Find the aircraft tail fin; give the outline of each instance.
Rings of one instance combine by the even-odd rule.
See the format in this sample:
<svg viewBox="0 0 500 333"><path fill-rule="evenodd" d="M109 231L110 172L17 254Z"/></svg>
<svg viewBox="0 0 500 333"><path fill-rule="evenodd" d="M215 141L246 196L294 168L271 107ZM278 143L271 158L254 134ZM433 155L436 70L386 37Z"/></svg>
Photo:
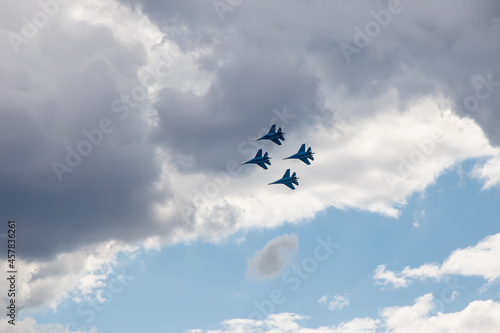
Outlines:
<svg viewBox="0 0 500 333"><path fill-rule="evenodd" d="M292 177L296 177L296 172L293 172Z"/></svg>
<svg viewBox="0 0 500 333"><path fill-rule="evenodd" d="M310 146L307 151L307 152L311 152L312 150Z"/></svg>
<svg viewBox="0 0 500 333"><path fill-rule="evenodd" d="M314 157L313 156L309 156L308 158L314 161Z"/></svg>
<svg viewBox="0 0 500 333"><path fill-rule="evenodd" d="M284 178L286 178L290 176L290 169L287 169L283 177Z"/></svg>

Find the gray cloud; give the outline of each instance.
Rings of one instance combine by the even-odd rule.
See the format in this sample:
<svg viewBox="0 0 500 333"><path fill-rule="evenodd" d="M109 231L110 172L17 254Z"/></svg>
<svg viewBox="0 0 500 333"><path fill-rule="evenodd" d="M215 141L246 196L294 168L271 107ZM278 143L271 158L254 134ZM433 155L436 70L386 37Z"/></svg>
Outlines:
<svg viewBox="0 0 500 333"><path fill-rule="evenodd" d="M492 143L500 144L499 87L495 86L487 99L481 99L478 111L471 112L460 106L468 96L476 96L478 77L500 82L499 44L498 39L500 4L494 0L478 2L432 1L402 1L404 9L348 64L338 46L341 41L353 43L355 25L362 27L373 18L369 11L387 8L386 1L341 2L337 1L308 3L301 1L245 1L221 21L210 1L168 2L149 0L122 0L125 5L138 6L165 32L164 40L173 41L182 51L211 50L198 61L196 70L214 77L207 93L201 96L174 86L162 88L155 99L147 99L124 120L110 110L113 101L139 84L139 71L149 60L150 56L142 42L118 40L110 27L78 21L60 14L49 22L17 55L12 52L7 38L1 38L0 67L0 149L3 158L0 167L0 209L6 216L19 220L20 234L24 246L20 248L26 258L52 256L56 253L114 238L131 242L158 233L166 240L177 232L193 233L200 228L207 239L221 231L226 234L238 226L241 211L223 202L210 214L212 222L202 227L174 212L164 221L158 219L151 207L159 201L171 203L175 195L167 185L160 190L155 186L162 170L155 151L160 146L181 172L189 173L221 171L229 160L241 161L252 156L250 151L238 149L239 144L269 125L275 115L271 110L286 107L295 116L285 128L287 133L309 133L326 122L324 115L336 112L335 105L327 107L325 101L330 97L369 101L391 89L397 89L402 111L413 101L429 94L443 94L454 102L455 111L476 121L483 129ZM117 128L59 184L50 163L66 159L66 146L75 147L83 137L82 130L95 128L104 117L111 119ZM20 30L23 16L29 17L36 8L36 1L1 5L2 33ZM143 115L153 108L159 112L159 124L149 133ZM345 112L353 117L371 114L374 110L365 107Z"/></svg>
<svg viewBox="0 0 500 333"><path fill-rule="evenodd" d="M163 90L156 105L160 118L159 126L154 134L155 142L165 147L173 154L187 155L193 158L191 169L181 164L184 171L204 169L222 170L229 160L242 160L249 156L241 154L251 146L249 145L239 146L243 142L256 137L261 129L269 129L272 120L287 131L299 131L303 127L313 123L314 115L318 115L321 111L316 105L317 83L313 76L302 70L296 64L280 62L276 59L270 59L259 55L257 59L253 57L247 61L242 60L226 66L218 72L215 81L206 95L199 97L190 92L180 92L173 89ZM278 118L272 109L282 111L285 106L293 118L283 120Z"/></svg>
<svg viewBox="0 0 500 333"><path fill-rule="evenodd" d="M247 261L247 273L250 277L254 277L258 279L264 279L276 277L280 275L284 269L292 263L294 255L298 248L298 237L294 234L284 234L283 236L278 236L271 240L260 250L256 251L255 255Z"/></svg>
<svg viewBox="0 0 500 333"><path fill-rule="evenodd" d="M17 58L10 49L2 51L3 64L12 64L2 68L0 99L0 150L5 162L0 165L0 209L6 217L19 221L20 254L25 258L46 257L87 244L92 244L115 238L129 240L140 239L155 228L150 206L153 202L166 194L155 191L152 186L160 171L152 145L145 142L141 134L146 125L137 111L123 121L110 109L113 101L139 83L136 72L145 62L145 52L139 44L125 44L116 39L107 27L93 26L83 22L66 22L61 26L47 26L36 40L32 40ZM86 138L81 131L95 129L103 118L111 119L116 129L105 136L100 144L70 173L65 173L61 184L50 165L54 160L66 164L67 146L77 149L77 143ZM145 223L151 230L146 232Z"/></svg>
<svg viewBox="0 0 500 333"><path fill-rule="evenodd" d="M494 0L479 2L429 1L400 1L400 13L391 17L386 27L382 26L379 33L372 37L368 46L351 57L352 62L348 64L339 46L342 41L354 44L355 26L364 31L368 21L377 22L372 13L388 9L388 1L368 2L324 2L311 5L297 1L279 2L255 1L243 3L224 14L224 21L219 20L210 2L196 1L189 4L175 5L152 0L123 1L140 5L145 13L161 24L180 43L187 40L193 45L206 45L214 48L214 59L221 59L230 56L234 59L217 70L219 75L230 70L239 78L221 86L218 92L231 92L231 96L256 96L248 87L266 63L272 64L272 58L283 62L284 66L268 66L265 71L272 87L264 86L271 96L278 96L283 86L279 84L280 70L296 71L294 66L284 67L292 58L295 63L311 65L304 74L319 76L330 89L337 89L363 99L382 94L388 89L396 88L400 94L402 110L409 103L425 95L441 92L455 103L455 111L476 121L485 131L492 143L499 145L500 139L497 130L499 123L498 109L500 98L498 86L474 113L460 107L468 96L475 93L474 77L493 75L495 83L500 81L500 67L496 56L500 50L496 38L499 24L500 4ZM222 105L214 105L214 111L222 115L226 112L258 112L259 105L243 103L245 98L233 97L239 104L237 108L231 103L228 110ZM318 91L300 91L305 100L313 100ZM321 106L306 103L309 112ZM214 119L212 112L205 112L207 118ZM237 71L243 64L248 71ZM215 63L213 59L206 62L205 66ZM293 91L289 91L288 97L294 96ZM220 102L229 97L224 94ZM175 25L184 29L174 29Z"/></svg>

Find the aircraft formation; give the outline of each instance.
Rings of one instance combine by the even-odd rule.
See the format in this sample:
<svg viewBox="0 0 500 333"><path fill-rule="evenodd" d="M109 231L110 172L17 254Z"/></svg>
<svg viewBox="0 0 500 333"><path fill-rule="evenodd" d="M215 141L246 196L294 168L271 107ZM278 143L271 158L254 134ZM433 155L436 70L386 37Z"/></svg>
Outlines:
<svg viewBox="0 0 500 333"><path fill-rule="evenodd" d="M259 150L253 159L241 163L242 165L247 164L255 164L266 170L268 169L268 165L271 165L270 158L268 152L263 153L262 149ZM277 132L275 123L266 135L254 140L256 141L261 140L269 140L278 145L282 145L281 141L285 141L284 134L285 134L280 127ZM310 146L306 151L304 142L301 146L297 153L283 159L298 159L310 166L310 160L314 161L313 153ZM267 185L276 184L283 184L293 190L295 190L294 185L299 185L297 176L295 172L290 176L290 169L287 169L283 177L280 179Z"/></svg>

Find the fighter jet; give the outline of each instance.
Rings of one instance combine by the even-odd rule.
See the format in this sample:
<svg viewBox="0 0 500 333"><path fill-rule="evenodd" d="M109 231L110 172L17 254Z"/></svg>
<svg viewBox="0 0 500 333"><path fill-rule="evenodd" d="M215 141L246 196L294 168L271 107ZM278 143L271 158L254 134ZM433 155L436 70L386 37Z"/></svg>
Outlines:
<svg viewBox="0 0 500 333"><path fill-rule="evenodd" d="M259 149L259 150L253 159L250 160L245 162L241 163L241 165L246 164L256 164L263 168L264 169L268 169L266 165L266 164L271 165L271 163L269 160L272 158L268 156L268 152L265 152L264 157L262 154L262 149Z"/></svg>
<svg viewBox="0 0 500 333"><path fill-rule="evenodd" d="M296 177L296 173L294 172L290 178L290 169L287 169L287 170L282 178L272 183L267 184L269 185L274 184L283 184L290 188L290 189L294 190L295 188L293 185L293 184L298 185L300 184L296 181L300 178Z"/></svg>
<svg viewBox="0 0 500 333"><path fill-rule="evenodd" d="M255 139L255 141L262 140L270 140L277 144L277 145L281 145L282 144L279 140L285 141L284 134L285 134L280 127L276 133L276 126L274 123L271 128L269 132L265 135L259 138Z"/></svg>
<svg viewBox="0 0 500 333"><path fill-rule="evenodd" d="M305 144L302 144L302 145L297 153L284 159L300 159L300 160L308 165L310 165L310 163L308 159L313 160L314 160L313 156L311 156L315 153L311 151L311 147L310 146L306 152L305 148Z"/></svg>

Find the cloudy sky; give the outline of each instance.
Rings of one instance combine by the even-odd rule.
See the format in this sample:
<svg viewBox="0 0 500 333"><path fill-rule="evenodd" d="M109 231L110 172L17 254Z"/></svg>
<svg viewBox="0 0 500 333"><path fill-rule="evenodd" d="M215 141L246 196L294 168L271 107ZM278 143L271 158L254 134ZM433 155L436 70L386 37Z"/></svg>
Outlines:
<svg viewBox="0 0 500 333"><path fill-rule="evenodd" d="M7 220L17 220L17 315L15 328L1 313L0 331L21 333L108 332L259 333L500 332L500 46L500 3L496 0L376 0L199 0L177 1L141 0L25 0L0 2L0 211L4 220L0 236L3 271L7 272ZM287 140L281 145L252 139L267 132L273 123L283 128ZM296 152L302 143L313 148L315 160L308 166L299 161L281 159ZM295 192L282 185L265 185L280 178L288 167L301 178ZM261 148L272 156L269 170L239 163L249 159ZM0 279L0 306L9 303L7 279Z"/></svg>

